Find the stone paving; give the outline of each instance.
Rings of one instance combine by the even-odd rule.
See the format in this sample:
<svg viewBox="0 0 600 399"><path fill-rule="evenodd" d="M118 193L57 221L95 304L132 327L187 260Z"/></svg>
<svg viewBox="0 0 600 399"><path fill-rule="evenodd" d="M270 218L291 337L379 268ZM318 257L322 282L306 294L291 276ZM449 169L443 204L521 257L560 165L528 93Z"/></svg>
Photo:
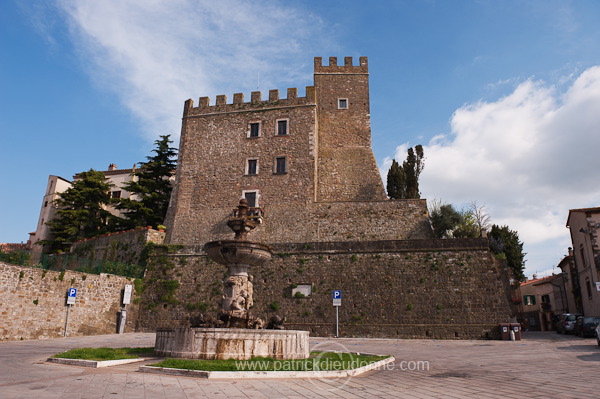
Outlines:
<svg viewBox="0 0 600 399"><path fill-rule="evenodd" d="M568 335L528 332L522 341L465 341L334 338L311 338L311 349L345 349L356 352L391 354L397 358L393 366L356 377L340 379L212 380L138 373L139 363L95 369L45 363L45 359L53 354L77 347L124 346L154 346L154 334L143 333L66 338L38 341L0 342L0 399L31 399L61 398L76 399L109 398L113 399L198 398L444 398L600 398L600 349L593 338L584 339Z"/></svg>

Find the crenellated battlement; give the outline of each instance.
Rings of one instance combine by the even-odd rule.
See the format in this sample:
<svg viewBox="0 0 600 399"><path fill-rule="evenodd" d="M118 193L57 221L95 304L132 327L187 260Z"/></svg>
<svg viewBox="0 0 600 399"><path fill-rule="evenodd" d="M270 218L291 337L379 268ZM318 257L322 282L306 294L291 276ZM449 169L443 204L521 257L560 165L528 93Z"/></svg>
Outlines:
<svg viewBox="0 0 600 399"><path fill-rule="evenodd" d="M338 57L329 57L329 65L327 66L323 65L323 61L322 57L314 57L314 74L368 74L368 57L359 57L359 65L353 65L353 57L344 57L344 65L338 65Z"/></svg>
<svg viewBox="0 0 600 399"><path fill-rule="evenodd" d="M264 108L271 108L295 106L315 104L315 86L306 86L306 97L298 97L298 88L287 88L287 98L280 98L279 89L269 90L268 95L268 99L263 100L263 95L261 91L252 91L250 97L250 102L245 101L244 93L233 93L233 103L227 103L227 95L217 95L215 99L215 104L211 106L209 97L200 97L198 106L194 108L194 102L191 98L185 102L184 109L184 116L218 113L252 111Z"/></svg>

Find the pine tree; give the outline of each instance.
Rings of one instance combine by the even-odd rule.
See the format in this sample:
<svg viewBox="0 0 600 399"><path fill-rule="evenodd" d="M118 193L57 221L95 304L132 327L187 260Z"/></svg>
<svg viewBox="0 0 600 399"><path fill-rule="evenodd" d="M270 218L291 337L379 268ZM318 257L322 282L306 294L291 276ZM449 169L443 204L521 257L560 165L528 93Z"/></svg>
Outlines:
<svg viewBox="0 0 600 399"><path fill-rule="evenodd" d="M170 135L164 135L154 142L156 147L153 151L155 155L147 157L147 162L141 163L140 168L133 174L138 178L124 185L123 189L137 196L138 199L122 198L116 208L124 211L123 228L132 228L150 226L156 227L164 222L172 190L171 178L175 170L177 161L175 157L177 153L176 149L171 147Z"/></svg>
<svg viewBox="0 0 600 399"><path fill-rule="evenodd" d="M74 241L95 237L110 231L115 217L106 209L111 203L110 190L112 186L101 172L90 169L89 171L78 174L78 179L74 181L71 187L59 194L59 198L54 201L55 205L59 208L54 219L46 223L50 228L54 238L41 242L42 245L50 245L50 251L67 250Z"/></svg>

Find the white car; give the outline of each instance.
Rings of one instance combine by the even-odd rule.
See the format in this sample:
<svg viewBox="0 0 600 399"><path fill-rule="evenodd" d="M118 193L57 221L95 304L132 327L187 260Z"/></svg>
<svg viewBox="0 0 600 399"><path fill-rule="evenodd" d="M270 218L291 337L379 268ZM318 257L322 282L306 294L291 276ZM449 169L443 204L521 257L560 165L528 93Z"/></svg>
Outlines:
<svg viewBox="0 0 600 399"><path fill-rule="evenodd" d="M598 346L600 346L600 325L598 325L595 330Z"/></svg>

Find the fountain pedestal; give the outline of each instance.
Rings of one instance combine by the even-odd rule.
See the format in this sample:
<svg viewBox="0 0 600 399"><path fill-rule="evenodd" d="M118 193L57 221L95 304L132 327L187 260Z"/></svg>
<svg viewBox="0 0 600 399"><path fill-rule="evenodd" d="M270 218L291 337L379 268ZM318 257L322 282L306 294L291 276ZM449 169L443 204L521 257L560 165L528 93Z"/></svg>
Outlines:
<svg viewBox="0 0 600 399"><path fill-rule="evenodd" d="M210 328L178 328L176 329L161 329L157 331L155 347L155 353L159 356L196 359L224 359L247 360L253 357L271 357L275 359L302 359L307 358L309 353L308 341L309 331L284 330L252 329Z"/></svg>
<svg viewBox="0 0 600 399"><path fill-rule="evenodd" d="M160 356L202 359L228 359L245 360L258 356L279 359L304 359L309 357L309 333L305 331L298 331L278 329L262 329L265 321L251 316L250 309L253 304L253 294L252 277L249 273L250 268L262 265L272 257L272 248L267 244L247 241L247 234L258 225L262 223L262 210L248 207L246 199L242 199L226 224L235 232L235 240L211 241L204 246L204 250L213 261L228 267L228 276L223 280L224 292L218 317L224 328L191 328L159 329L156 336L155 353Z"/></svg>

